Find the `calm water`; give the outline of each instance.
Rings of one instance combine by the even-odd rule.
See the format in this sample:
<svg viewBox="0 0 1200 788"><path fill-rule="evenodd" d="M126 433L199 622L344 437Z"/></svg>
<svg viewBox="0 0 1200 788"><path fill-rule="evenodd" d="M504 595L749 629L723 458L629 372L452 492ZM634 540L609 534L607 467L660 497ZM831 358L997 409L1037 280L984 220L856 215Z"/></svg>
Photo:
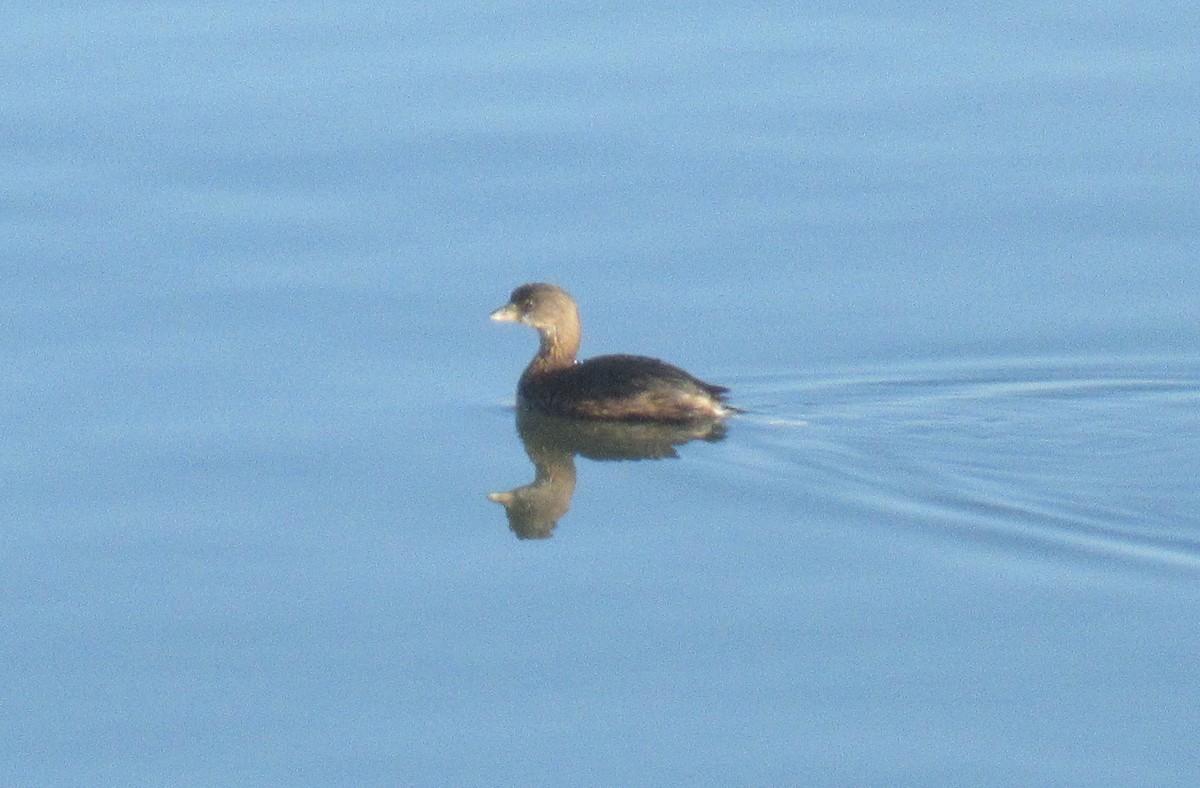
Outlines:
<svg viewBox="0 0 1200 788"><path fill-rule="evenodd" d="M62 3L7 12L0 40L0 154L2 404L0 781L20 785L633 784L1194 785L1200 778L1200 632L1200 274L1198 10L1186 3L1108 4L1060 11L1029 2L993 10L788 4L419 6ZM515 420L512 389L536 342L531 332L485 320L516 284L557 280L582 302L586 354L628 351L664 356L732 389L744 409L723 435L599 434Z"/></svg>

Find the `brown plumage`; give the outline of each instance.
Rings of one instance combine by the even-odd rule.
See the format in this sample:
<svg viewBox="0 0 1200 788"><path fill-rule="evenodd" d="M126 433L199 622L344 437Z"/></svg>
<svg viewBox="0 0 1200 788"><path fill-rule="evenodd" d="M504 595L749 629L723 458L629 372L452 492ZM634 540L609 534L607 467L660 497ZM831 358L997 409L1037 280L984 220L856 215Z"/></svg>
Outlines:
<svg viewBox="0 0 1200 788"><path fill-rule="evenodd" d="M654 358L631 355L605 355L579 363L576 357L580 346L581 334L577 305L567 292L554 284L534 283L514 289L508 304L492 313L492 320L524 323L539 331L540 349L519 380L518 395L520 405L553 415L602 420L681 422L722 419L735 410L724 403L727 388L707 383L674 366Z"/></svg>

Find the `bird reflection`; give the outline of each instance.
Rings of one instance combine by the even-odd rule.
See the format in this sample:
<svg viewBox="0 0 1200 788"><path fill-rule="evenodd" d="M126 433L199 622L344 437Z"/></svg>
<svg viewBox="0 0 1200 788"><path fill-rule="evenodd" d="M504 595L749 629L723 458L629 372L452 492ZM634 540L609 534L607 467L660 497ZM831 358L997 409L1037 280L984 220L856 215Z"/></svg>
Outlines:
<svg viewBox="0 0 1200 788"><path fill-rule="evenodd" d="M686 424L674 424L582 421L548 416L519 407L516 418L516 425L527 454L535 466L535 479L531 483L508 491L490 493L488 499L505 506L510 528L520 539L544 539L550 537L560 518L568 511L575 488L577 475L574 459L576 455L599 461L677 458L676 447L694 440L719 441L725 437L725 426L715 421Z"/></svg>

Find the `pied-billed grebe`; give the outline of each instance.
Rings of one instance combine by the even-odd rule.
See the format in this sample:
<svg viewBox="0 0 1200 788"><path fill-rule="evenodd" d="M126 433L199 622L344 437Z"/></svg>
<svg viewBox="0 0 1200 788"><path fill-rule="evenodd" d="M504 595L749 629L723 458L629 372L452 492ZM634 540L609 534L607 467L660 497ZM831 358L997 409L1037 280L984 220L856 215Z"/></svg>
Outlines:
<svg viewBox="0 0 1200 788"><path fill-rule="evenodd" d="M520 405L553 415L591 419L638 421L681 422L722 419L735 410L723 403L727 388L705 383L681 369L654 358L630 355L604 355L579 363L576 358L581 338L578 309L568 292L553 284L537 283L520 286L511 295L509 303L491 314L492 321L521 322L539 331L541 348L519 380L518 395Z"/></svg>

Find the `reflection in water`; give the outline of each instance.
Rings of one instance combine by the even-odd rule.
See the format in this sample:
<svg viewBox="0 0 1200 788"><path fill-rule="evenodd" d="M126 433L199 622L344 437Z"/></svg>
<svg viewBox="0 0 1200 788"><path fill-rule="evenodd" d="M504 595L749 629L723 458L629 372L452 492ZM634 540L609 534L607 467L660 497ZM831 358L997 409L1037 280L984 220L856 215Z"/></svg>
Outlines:
<svg viewBox="0 0 1200 788"><path fill-rule="evenodd" d="M698 439L714 442L723 439L726 428L719 422L711 421L681 425L671 424L612 422L590 422L547 416L524 409L518 409L516 419L517 430L536 469L535 481L509 491L490 493L487 498L504 506L511 530L521 539L543 539L551 536L559 518L568 511L576 483L575 455L595 460L631 460L672 458L678 456L675 447Z"/></svg>

